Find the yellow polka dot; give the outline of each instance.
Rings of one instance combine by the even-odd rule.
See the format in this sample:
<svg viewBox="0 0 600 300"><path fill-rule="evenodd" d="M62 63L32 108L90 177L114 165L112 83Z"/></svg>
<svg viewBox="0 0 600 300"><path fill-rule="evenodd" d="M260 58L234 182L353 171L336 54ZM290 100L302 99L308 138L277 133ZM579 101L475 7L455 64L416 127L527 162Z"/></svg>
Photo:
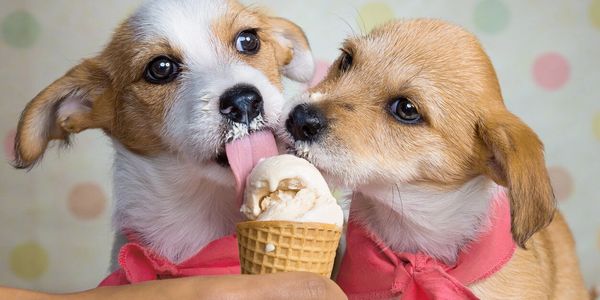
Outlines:
<svg viewBox="0 0 600 300"><path fill-rule="evenodd" d="M600 29L600 0L593 0L589 8L589 14L590 20L594 26Z"/></svg>
<svg viewBox="0 0 600 300"><path fill-rule="evenodd" d="M11 251L10 258L10 266L13 273L18 277L27 280L32 280L37 279L45 273L48 267L48 256L45 250L38 244L34 242L27 242L16 247Z"/></svg>
<svg viewBox="0 0 600 300"><path fill-rule="evenodd" d="M384 3L380 2L372 2L367 4L360 8L359 13L358 22L360 27L366 32L370 32L373 28L386 22L394 18L394 13L392 8L388 5Z"/></svg>
<svg viewBox="0 0 600 300"><path fill-rule="evenodd" d="M593 120L593 131L595 136L599 141L600 139L600 112L597 112Z"/></svg>

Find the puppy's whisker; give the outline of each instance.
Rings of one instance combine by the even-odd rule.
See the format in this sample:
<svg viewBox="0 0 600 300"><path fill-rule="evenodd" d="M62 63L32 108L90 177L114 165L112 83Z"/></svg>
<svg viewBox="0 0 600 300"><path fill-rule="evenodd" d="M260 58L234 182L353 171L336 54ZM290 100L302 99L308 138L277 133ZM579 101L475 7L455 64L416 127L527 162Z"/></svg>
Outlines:
<svg viewBox="0 0 600 300"><path fill-rule="evenodd" d="M347 27L350 31L347 35L353 37L358 37L359 35L351 24L350 22L349 22L344 18L339 15L335 14L335 16L338 20L343 22Z"/></svg>
<svg viewBox="0 0 600 300"><path fill-rule="evenodd" d="M400 219L400 226L403 226L404 224L404 212L403 199L401 194L400 189L398 184L394 184L394 186L397 192L400 206L400 215L399 213ZM392 201L395 202L395 198L394 196Z"/></svg>

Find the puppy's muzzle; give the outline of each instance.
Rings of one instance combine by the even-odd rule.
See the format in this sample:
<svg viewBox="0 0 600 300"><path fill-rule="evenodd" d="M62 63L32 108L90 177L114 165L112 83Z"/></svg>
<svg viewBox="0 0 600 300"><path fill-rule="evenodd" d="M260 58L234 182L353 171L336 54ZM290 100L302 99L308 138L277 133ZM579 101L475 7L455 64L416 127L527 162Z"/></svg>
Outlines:
<svg viewBox="0 0 600 300"><path fill-rule="evenodd" d="M311 142L316 140L323 133L327 126L327 122L322 112L317 107L307 104L302 104L295 107L290 114L288 119L286 122L286 127L289 133L298 141L306 141Z"/></svg>
<svg viewBox="0 0 600 300"><path fill-rule="evenodd" d="M225 91L220 98L220 113L228 119L237 123L248 124L251 122L261 114L263 110L263 99L259 91L254 86L246 85L237 85Z"/></svg>

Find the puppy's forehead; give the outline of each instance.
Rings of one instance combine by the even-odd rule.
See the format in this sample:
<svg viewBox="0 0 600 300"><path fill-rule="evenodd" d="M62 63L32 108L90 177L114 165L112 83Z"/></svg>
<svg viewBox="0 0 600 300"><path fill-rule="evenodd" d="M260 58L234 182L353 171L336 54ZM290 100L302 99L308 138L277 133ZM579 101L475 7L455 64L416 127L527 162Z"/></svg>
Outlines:
<svg viewBox="0 0 600 300"><path fill-rule="evenodd" d="M462 28L458 26L438 20L422 19L392 22L377 28L366 36L348 41L369 56L377 56L389 59L398 60L408 63L419 63L425 61L432 62L445 62L452 59L472 59L480 54L480 45L474 36Z"/></svg>
<svg viewBox="0 0 600 300"><path fill-rule="evenodd" d="M235 1L231 0L147 0L129 21L132 26L136 38L147 43L154 43L158 41L166 42L173 48L181 52L185 59L203 61L209 60L218 53L219 48L226 42L219 39L222 35L214 31L219 22L228 22L232 25L244 11L244 7ZM254 18L254 15L250 14L244 18ZM244 20L251 23L253 20Z"/></svg>
<svg viewBox="0 0 600 300"><path fill-rule="evenodd" d="M384 73L383 77L394 79L400 82L408 78L410 81L423 80L429 82L427 89L436 86L440 89L453 94L464 93L467 86L470 93L480 93L487 89L497 90L497 82L495 73L492 65L476 37L472 34L459 26L438 20L424 19L390 22L374 30L366 36L350 39L346 42L345 47L355 54L356 63L361 65L362 69L373 72L373 76Z"/></svg>

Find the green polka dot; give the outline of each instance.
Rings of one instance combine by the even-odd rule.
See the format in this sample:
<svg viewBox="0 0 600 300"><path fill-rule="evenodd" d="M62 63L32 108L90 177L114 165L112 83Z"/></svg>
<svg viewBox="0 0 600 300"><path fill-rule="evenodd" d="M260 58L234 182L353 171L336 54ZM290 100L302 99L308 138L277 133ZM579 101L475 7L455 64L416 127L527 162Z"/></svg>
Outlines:
<svg viewBox="0 0 600 300"><path fill-rule="evenodd" d="M394 15L393 9L385 3L379 2L372 2L367 4L360 8L359 13L358 21L359 25L365 32L369 32L375 27L393 19Z"/></svg>
<svg viewBox="0 0 600 300"><path fill-rule="evenodd" d="M600 29L600 0L593 0L589 8L589 16L591 21L593 25L594 26Z"/></svg>
<svg viewBox="0 0 600 300"><path fill-rule="evenodd" d="M596 139L600 140L600 112L597 112L593 120L593 131L596 138Z"/></svg>
<svg viewBox="0 0 600 300"><path fill-rule="evenodd" d="M41 27L37 20L28 11L16 11L6 16L2 23L2 35L5 42L9 45L16 48L26 48L31 47L35 43L39 36L41 31Z"/></svg>
<svg viewBox="0 0 600 300"><path fill-rule="evenodd" d="M10 266L13 273L18 277L27 280L32 280L37 279L45 273L48 267L48 256L45 250L38 244L34 242L27 242L16 247L11 251L10 258Z"/></svg>
<svg viewBox="0 0 600 300"><path fill-rule="evenodd" d="M477 28L483 32L492 34L496 34L505 29L509 22L510 16L509 8L502 2L498 0L482 0L476 5L474 13L474 22Z"/></svg>

